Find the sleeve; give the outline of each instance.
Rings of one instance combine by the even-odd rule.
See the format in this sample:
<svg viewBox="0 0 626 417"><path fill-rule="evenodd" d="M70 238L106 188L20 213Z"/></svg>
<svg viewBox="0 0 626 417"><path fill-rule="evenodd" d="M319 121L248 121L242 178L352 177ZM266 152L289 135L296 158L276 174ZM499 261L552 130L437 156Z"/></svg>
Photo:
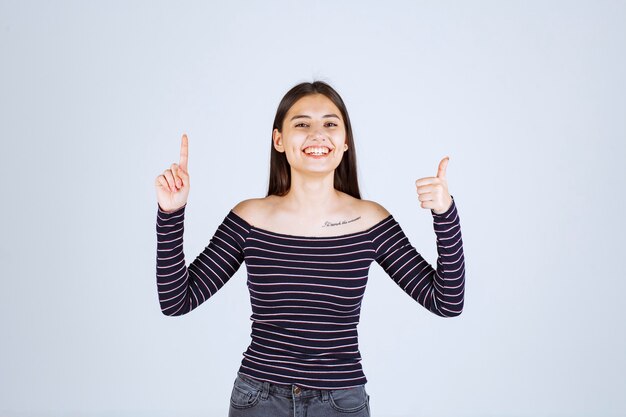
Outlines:
<svg viewBox="0 0 626 417"><path fill-rule="evenodd" d="M247 234L246 228L230 212L224 219L215 232L208 245L187 267L183 250L184 214L186 205L173 212L164 212L158 204L156 225L157 241L156 276L159 302L163 314L171 316L181 315L190 312L217 292L238 270L244 259L243 248Z"/></svg>
<svg viewBox="0 0 626 417"><path fill-rule="evenodd" d="M431 210L433 218L438 254L436 270L421 256L411 244L399 225L392 216L376 230L375 235L372 239L376 253L376 260L385 271L408 295L434 314L443 317L452 317L460 315L463 309L464 301L464 286L465 270L462 239L459 218L456 205L453 197L451 206L445 213L437 214Z"/></svg>

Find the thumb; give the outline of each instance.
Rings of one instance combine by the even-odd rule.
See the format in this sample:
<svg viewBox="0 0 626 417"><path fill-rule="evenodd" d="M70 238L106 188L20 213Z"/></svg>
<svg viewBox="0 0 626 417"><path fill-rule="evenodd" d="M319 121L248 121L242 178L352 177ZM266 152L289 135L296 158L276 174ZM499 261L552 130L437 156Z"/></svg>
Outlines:
<svg viewBox="0 0 626 417"><path fill-rule="evenodd" d="M445 179L446 177L446 169L449 161L449 157L446 156L444 159L442 159L440 163L438 168L437 177L441 179Z"/></svg>

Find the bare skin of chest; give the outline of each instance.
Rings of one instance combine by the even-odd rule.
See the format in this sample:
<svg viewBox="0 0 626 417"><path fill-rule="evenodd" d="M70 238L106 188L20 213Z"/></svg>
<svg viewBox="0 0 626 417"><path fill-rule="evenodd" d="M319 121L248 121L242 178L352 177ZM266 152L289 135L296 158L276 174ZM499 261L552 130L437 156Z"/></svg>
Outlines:
<svg viewBox="0 0 626 417"><path fill-rule="evenodd" d="M347 215L332 215L319 217L314 219L296 215L284 216L264 219L263 224L256 224L257 227L279 233L301 236L333 236L357 232L367 229L361 215L355 214Z"/></svg>

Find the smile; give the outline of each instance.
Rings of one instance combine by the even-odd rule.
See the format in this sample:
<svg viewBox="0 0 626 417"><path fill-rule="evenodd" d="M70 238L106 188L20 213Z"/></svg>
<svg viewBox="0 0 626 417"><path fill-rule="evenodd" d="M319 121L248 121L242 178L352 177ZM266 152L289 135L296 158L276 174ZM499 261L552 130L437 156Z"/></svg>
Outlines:
<svg viewBox="0 0 626 417"><path fill-rule="evenodd" d="M325 146L312 146L304 149L303 151L306 155L311 156L323 156L329 153L331 149Z"/></svg>

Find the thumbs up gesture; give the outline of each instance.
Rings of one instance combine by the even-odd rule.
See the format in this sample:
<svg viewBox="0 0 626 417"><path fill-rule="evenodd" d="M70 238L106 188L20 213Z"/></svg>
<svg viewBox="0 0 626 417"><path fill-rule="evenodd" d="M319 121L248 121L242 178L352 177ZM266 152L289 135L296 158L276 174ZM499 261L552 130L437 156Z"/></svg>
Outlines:
<svg viewBox="0 0 626 417"><path fill-rule="evenodd" d="M449 193L446 176L446 169L449 161L449 157L445 157L439 164L437 175L434 177L426 177L418 179L415 183L419 200L422 208L431 209L437 214L441 214L447 211L452 206L452 198Z"/></svg>
<svg viewBox="0 0 626 417"><path fill-rule="evenodd" d="M190 189L189 176L187 168L188 160L188 139L186 134L183 134L181 143L179 164L174 163L160 175L156 177L155 182L158 204L163 211L172 212L177 210L185 205L187 201Z"/></svg>

